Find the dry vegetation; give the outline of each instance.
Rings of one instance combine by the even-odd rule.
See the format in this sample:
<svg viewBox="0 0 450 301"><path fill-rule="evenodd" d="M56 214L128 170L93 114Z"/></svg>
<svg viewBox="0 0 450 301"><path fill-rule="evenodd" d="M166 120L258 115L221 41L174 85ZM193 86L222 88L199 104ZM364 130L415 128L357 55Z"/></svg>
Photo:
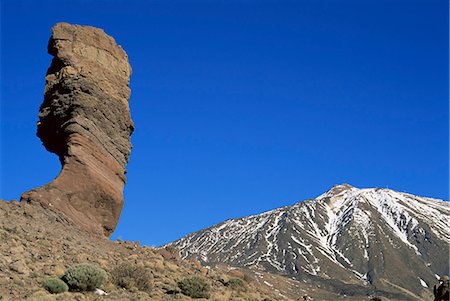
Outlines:
<svg viewBox="0 0 450 301"><path fill-rule="evenodd" d="M236 289L236 285L228 285L230 276L218 269L205 268L193 260L181 260L175 249L158 249L142 247L138 243L117 241L112 242L100 237L91 237L79 229L57 212L45 210L38 204L31 204L0 201L0 274L0 300L97 300L101 297L105 300L191 300L191 298L182 293L183 287L180 283L189 279L201 279L208 288L209 300L263 300L267 298L276 299L269 290L265 290L241 279L247 289ZM58 294L50 294L43 284L54 287L58 290L63 290L57 279L62 278L69 268L81 263L93 264L107 272L107 280L99 287L107 292L108 296L99 296L91 292L77 289L81 292L66 292ZM75 278L72 270L71 278ZM234 279L234 283L241 283Z"/></svg>

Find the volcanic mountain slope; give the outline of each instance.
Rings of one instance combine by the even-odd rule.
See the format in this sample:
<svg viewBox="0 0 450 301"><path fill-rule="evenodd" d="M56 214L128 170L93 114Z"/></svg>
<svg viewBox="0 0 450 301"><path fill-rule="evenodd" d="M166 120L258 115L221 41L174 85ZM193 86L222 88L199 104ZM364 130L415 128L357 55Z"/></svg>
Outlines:
<svg viewBox="0 0 450 301"><path fill-rule="evenodd" d="M195 258L204 264L213 265L219 263L226 263L233 266L255 268L291 277L304 282L316 283L338 293L350 295L369 295L373 294L403 300L422 300L429 294L438 275L449 274L450 205L446 202L385 189L358 189L346 184L336 186L319 197L260 214L242 218L229 220L207 229L189 235L170 244L180 249L183 258Z"/></svg>

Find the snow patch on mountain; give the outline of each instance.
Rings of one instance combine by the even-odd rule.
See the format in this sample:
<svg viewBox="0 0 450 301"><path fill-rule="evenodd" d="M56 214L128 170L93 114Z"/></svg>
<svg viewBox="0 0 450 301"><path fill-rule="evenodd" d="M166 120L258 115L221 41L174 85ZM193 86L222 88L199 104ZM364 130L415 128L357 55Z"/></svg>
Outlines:
<svg viewBox="0 0 450 301"><path fill-rule="evenodd" d="M428 285L427 284L423 279L419 278L420 283L423 287L428 288Z"/></svg>

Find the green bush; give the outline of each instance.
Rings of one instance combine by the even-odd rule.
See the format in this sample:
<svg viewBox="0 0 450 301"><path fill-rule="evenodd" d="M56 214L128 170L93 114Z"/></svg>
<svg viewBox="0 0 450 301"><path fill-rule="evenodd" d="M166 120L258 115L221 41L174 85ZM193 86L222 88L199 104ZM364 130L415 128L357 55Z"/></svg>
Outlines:
<svg viewBox="0 0 450 301"><path fill-rule="evenodd" d="M42 283L43 287L48 291L53 294L56 294L66 292L69 290L68 286L65 282L58 278L49 278Z"/></svg>
<svg viewBox="0 0 450 301"><path fill-rule="evenodd" d="M204 280L201 278L197 277L193 277L191 278L187 278L182 280L178 282L178 286L183 294L191 297L192 298L209 298L210 296L210 287L208 283Z"/></svg>
<svg viewBox="0 0 450 301"><path fill-rule="evenodd" d="M128 290L136 288L141 291L150 291L151 287L149 283L151 276L150 272L144 267L128 262L124 262L114 268L111 272L112 283L119 287L124 288Z"/></svg>
<svg viewBox="0 0 450 301"><path fill-rule="evenodd" d="M83 263L84 264L79 264L69 267L62 278L63 281L66 282L69 287L71 291L90 291L100 287L103 283L107 281L107 275L105 271L99 267L93 264Z"/></svg>
<svg viewBox="0 0 450 301"><path fill-rule="evenodd" d="M231 288L231 289L240 291L244 291L246 290L246 286L243 280L238 278L231 278L226 284L226 286Z"/></svg>

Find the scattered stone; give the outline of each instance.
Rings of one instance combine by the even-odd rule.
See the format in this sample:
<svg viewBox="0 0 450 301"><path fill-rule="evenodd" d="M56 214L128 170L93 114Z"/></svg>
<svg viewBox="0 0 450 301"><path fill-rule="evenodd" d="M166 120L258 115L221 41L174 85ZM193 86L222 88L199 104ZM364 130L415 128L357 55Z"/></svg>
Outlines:
<svg viewBox="0 0 450 301"><path fill-rule="evenodd" d="M23 259L21 259L16 261L15 261L10 264L9 267L11 270L16 272L20 274L27 275L29 274L30 270Z"/></svg>

